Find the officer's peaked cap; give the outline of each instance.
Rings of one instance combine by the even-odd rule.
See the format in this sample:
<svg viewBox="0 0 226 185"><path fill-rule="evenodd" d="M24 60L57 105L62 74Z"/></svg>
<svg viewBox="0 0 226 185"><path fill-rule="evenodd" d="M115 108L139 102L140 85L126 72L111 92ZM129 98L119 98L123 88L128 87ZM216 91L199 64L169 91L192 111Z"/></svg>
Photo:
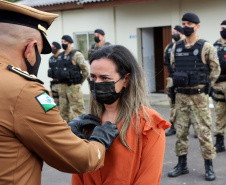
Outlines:
<svg viewBox="0 0 226 185"><path fill-rule="evenodd" d="M97 29L93 32L96 33L98 33L102 35L105 35L105 32L101 29Z"/></svg>
<svg viewBox="0 0 226 185"><path fill-rule="evenodd" d="M199 18L195 13L192 13L188 12L190 13L185 13L182 18L182 21L187 21L192 22L197 24L200 23L200 19Z"/></svg>
<svg viewBox="0 0 226 185"><path fill-rule="evenodd" d="M73 43L73 39L68 35L64 35L63 37L62 35L62 39L63 39L70 43Z"/></svg>
<svg viewBox="0 0 226 185"><path fill-rule="evenodd" d="M36 29L36 30L40 31L41 34L43 39L43 47L42 54L47 54L52 52L51 45L50 45L47 39L47 30L51 24L58 15L41 11L38 10L24 5L17 4L2 0L0 0L0 22L14 24L20 25Z"/></svg>
<svg viewBox="0 0 226 185"><path fill-rule="evenodd" d="M57 42L55 41L51 43L58 49L61 49L61 45Z"/></svg>
<svg viewBox="0 0 226 185"><path fill-rule="evenodd" d="M183 34L184 34L183 28L181 26L177 25L174 27L174 29Z"/></svg>
<svg viewBox="0 0 226 185"><path fill-rule="evenodd" d="M225 20L223 21L222 21L221 25L226 25L226 20Z"/></svg>

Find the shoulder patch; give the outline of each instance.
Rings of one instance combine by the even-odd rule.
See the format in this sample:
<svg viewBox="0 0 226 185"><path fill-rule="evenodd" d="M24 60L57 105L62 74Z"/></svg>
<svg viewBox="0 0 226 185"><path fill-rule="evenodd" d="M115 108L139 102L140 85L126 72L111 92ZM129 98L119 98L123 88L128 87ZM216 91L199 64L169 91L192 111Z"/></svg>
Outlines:
<svg viewBox="0 0 226 185"><path fill-rule="evenodd" d="M27 79L27 80L39 82L39 83L44 84L43 82L34 75L30 75L28 72L24 71L23 72L20 68L16 68L11 65L8 65L7 68L9 70Z"/></svg>
<svg viewBox="0 0 226 185"><path fill-rule="evenodd" d="M107 42L103 45L108 46L112 45L109 43L111 42Z"/></svg>
<svg viewBox="0 0 226 185"><path fill-rule="evenodd" d="M47 112L55 107L56 107L56 105L53 99L45 92L43 92L43 93L35 97L36 99L42 107L45 112Z"/></svg>

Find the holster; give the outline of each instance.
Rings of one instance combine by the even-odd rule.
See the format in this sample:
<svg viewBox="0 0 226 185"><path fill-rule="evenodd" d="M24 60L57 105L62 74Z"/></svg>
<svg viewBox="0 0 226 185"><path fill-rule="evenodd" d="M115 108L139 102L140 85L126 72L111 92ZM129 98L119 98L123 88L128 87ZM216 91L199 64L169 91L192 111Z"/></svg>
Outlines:
<svg viewBox="0 0 226 185"><path fill-rule="evenodd" d="M171 99L171 103L174 104L175 104L175 97L176 95L175 90L175 86L170 86L172 87L169 87L168 91L168 95Z"/></svg>

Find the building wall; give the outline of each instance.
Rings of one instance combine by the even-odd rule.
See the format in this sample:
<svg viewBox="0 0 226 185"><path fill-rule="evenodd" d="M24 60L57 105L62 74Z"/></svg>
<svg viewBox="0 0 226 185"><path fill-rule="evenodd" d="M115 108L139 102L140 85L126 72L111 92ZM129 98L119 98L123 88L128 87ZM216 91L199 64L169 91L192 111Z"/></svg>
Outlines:
<svg viewBox="0 0 226 185"><path fill-rule="evenodd" d="M166 1L162 1L143 3L138 4L104 8L66 11L62 12L57 12L60 16L52 25L48 31L48 37L50 42L55 41L61 42L61 35L67 34L73 37L73 32L89 32L95 30L96 28L100 28L104 30L106 34L106 40L114 44L118 44L123 45L129 49L141 64L141 49L140 32L139 28L144 28L164 26L173 26L177 24L181 24L181 18L184 13L189 12L194 12L200 17L201 25L199 32L198 31L200 37L205 39L212 43L219 38L219 28L222 20L226 19L225 7L226 1L224 0L214 0L216 1L208 0L168 0ZM43 54L39 75L38 77L45 82L45 87L49 89L49 82L51 79L47 77L48 60L51 55L44 56ZM89 92L87 81L83 86L83 90L84 94L88 94Z"/></svg>
<svg viewBox="0 0 226 185"><path fill-rule="evenodd" d="M104 29L106 35L105 37L108 42L115 44L115 32L113 8L111 7L109 8L94 9L84 10L76 10L60 12L53 12L59 14L59 17L55 20L51 26L48 31L48 38L51 44L54 41L61 43L61 39L62 35L70 35L73 39L73 32L91 32L98 28ZM52 54L42 55L42 61L39 72L38 77L44 82L44 86L48 89L50 84L51 78L47 78L48 62L49 59ZM82 86L82 90L84 94L89 94L89 89L87 79ZM88 64L88 61L85 62Z"/></svg>
<svg viewBox="0 0 226 185"><path fill-rule="evenodd" d="M126 6L116 7L116 43L121 44L127 47L132 52L139 62L141 62L141 56L138 56L137 39L130 38L130 35L136 35L138 39L139 37L137 28L143 28L156 27L169 26L173 24L178 24L179 19L178 14L178 8L174 8L178 6L178 0L174 0L172 1L162 1L132 5ZM127 25L125 26L122 25Z"/></svg>
<svg viewBox="0 0 226 185"><path fill-rule="evenodd" d="M200 25L199 36L205 39L211 43L214 43L220 36L219 31L221 22L226 19L226 14L225 10L226 2L225 0L214 0L216 1L208 0L192 0L188 1L185 0L181 1L181 17L184 13L189 12L194 12L198 14L201 22Z"/></svg>

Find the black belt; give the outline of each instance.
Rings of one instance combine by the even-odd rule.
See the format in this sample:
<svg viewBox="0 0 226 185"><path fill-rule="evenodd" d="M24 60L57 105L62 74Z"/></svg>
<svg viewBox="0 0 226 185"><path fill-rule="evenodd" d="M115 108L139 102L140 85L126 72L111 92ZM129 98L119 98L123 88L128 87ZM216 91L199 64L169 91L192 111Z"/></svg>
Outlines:
<svg viewBox="0 0 226 185"><path fill-rule="evenodd" d="M58 82L61 84L67 84L68 86L73 85L81 84L81 81L80 83L76 82L69 81L65 82Z"/></svg>
<svg viewBox="0 0 226 185"><path fill-rule="evenodd" d="M212 88L212 92L214 92L216 94L220 95L224 95L224 93L223 92L216 89Z"/></svg>
<svg viewBox="0 0 226 185"><path fill-rule="evenodd" d="M52 80L54 81L50 81L51 86L52 85L55 84L59 84L59 81L57 80Z"/></svg>
<svg viewBox="0 0 226 185"><path fill-rule="evenodd" d="M177 88L176 92L177 90L177 93L180 93L189 95L200 94L206 92L206 87L201 88L195 89L191 89Z"/></svg>
<svg viewBox="0 0 226 185"><path fill-rule="evenodd" d="M212 95L212 99L216 101L216 102L220 102L218 101L222 102L226 102L226 100L224 98L222 99L216 97Z"/></svg>
<svg viewBox="0 0 226 185"><path fill-rule="evenodd" d="M219 76L219 77L215 83L225 82L226 80L226 76Z"/></svg>

